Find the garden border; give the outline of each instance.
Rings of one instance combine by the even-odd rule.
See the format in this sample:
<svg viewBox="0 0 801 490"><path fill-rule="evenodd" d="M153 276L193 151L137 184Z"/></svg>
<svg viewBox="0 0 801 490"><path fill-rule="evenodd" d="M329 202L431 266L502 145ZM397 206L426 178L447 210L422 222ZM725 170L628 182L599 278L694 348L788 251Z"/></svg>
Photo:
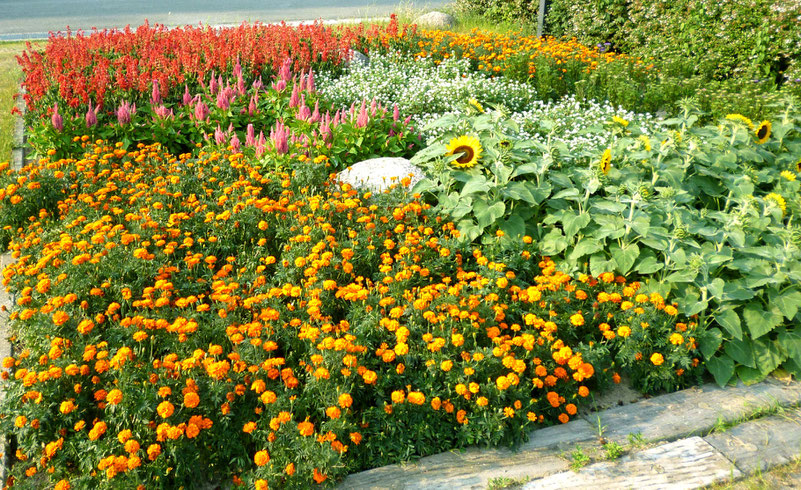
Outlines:
<svg viewBox="0 0 801 490"><path fill-rule="evenodd" d="M565 424L538 429L530 433L530 439L517 449L472 447L432 455L411 463L386 466L349 475L338 487L342 489L393 489L458 488L484 489L493 481L529 481L524 489L580 487L616 488L645 485L677 485L694 488L741 478L801 458L801 407L801 382L770 379L747 387L741 383L723 388L708 384L654 397L630 404L589 413ZM586 467L573 473L569 451L587 454ZM616 444L629 453L615 461L602 457L608 450L606 444ZM755 436L770 431L770 438Z"/></svg>

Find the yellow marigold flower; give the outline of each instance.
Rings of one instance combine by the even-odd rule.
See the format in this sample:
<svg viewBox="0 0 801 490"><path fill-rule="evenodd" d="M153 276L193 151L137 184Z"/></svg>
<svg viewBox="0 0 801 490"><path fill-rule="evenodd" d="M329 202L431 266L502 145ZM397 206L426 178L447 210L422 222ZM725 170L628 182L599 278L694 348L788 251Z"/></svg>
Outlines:
<svg viewBox="0 0 801 490"><path fill-rule="evenodd" d="M631 333L631 329L627 326L622 326L617 329L617 335L623 338L627 338Z"/></svg>
<svg viewBox="0 0 801 490"><path fill-rule="evenodd" d="M424 394L420 392L414 391L415 392L410 392L408 395L408 402L417 405L421 405L426 402L425 401L425 396Z"/></svg>
<svg viewBox="0 0 801 490"><path fill-rule="evenodd" d="M398 403L396 404L403 403L405 400L405 394L403 390L396 390L391 393L391 399L393 403Z"/></svg>
<svg viewBox="0 0 801 490"><path fill-rule="evenodd" d="M677 315L678 311L674 306L670 305L666 305L664 308L664 312L669 315L673 316Z"/></svg>
<svg viewBox="0 0 801 490"><path fill-rule="evenodd" d="M575 326L580 326L584 325L585 322L583 317L581 313L577 313L573 315L570 318L571 323Z"/></svg>
<svg viewBox="0 0 801 490"><path fill-rule="evenodd" d="M682 335L678 333L673 333L669 338L670 343L675 345L679 345L683 343L684 339Z"/></svg>
<svg viewBox="0 0 801 490"><path fill-rule="evenodd" d="M664 360L663 355L659 353L655 353L651 355L650 359L651 363L655 365L655 366L659 366L663 364Z"/></svg>

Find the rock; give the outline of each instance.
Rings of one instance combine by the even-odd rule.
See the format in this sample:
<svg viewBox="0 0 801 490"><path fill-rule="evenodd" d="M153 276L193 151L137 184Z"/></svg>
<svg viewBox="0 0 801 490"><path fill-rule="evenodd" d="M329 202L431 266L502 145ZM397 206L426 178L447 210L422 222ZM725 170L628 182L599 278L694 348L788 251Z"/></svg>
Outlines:
<svg viewBox="0 0 801 490"><path fill-rule="evenodd" d="M356 188L378 192L382 192L394 184L400 183L403 178L411 178L410 189L425 176L423 171L404 158L380 157L356 163L338 174L338 178L340 182L349 184Z"/></svg>
<svg viewBox="0 0 801 490"><path fill-rule="evenodd" d="M349 57L346 62L346 66L352 66L350 65L359 66L369 66L369 58L364 54L358 51L350 49L349 53Z"/></svg>
<svg viewBox="0 0 801 490"><path fill-rule="evenodd" d="M456 22L454 17L445 13L437 11L433 11L418 17L414 22L420 26L435 29L447 29L452 27Z"/></svg>

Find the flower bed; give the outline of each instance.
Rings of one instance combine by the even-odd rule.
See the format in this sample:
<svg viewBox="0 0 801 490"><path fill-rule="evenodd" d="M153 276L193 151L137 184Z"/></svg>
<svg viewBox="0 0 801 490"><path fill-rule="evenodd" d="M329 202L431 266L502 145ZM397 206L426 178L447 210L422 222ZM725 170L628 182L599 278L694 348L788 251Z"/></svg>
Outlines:
<svg viewBox="0 0 801 490"><path fill-rule="evenodd" d="M57 194L59 204L39 214L12 246L17 262L4 271L4 282L20 294L11 319L20 354L3 362L14 371L6 387L4 429L15 432L19 446L14 474L20 484L40 471L80 488L196 485L197 467L208 468L208 478L295 487L335 480L348 472L470 444L518 442L532 426L570 420L591 389L612 376L617 351L637 351L648 360L647 376L690 381L697 365L693 323L677 322L676 309L657 295L638 295L639 285L609 273L572 280L547 259L538 259L531 239L525 237L513 248L491 245L479 249L460 243L454 226L429 213L427 204L393 195L362 194L318 178L325 163L297 162L293 176L259 172L238 154L201 153L199 158L172 158L151 146L133 150L89 144L82 160L45 160L23 171L16 204L3 203L8 212Z"/></svg>
<svg viewBox="0 0 801 490"><path fill-rule="evenodd" d="M708 370L722 386L735 376L752 383L779 367L801 375L798 233L801 117L793 106L758 125L738 113L704 127L689 103L677 118L662 121L571 97L548 103L532 99L576 92L602 69L649 70L633 61L566 42L474 33L468 36L401 29L393 21L384 29L253 26L221 31L153 28L52 39L43 57L27 56L31 140L43 159L17 173L0 165L0 225L17 262L3 271L4 282L18 297L11 315L18 354L5 360L6 393L0 424L19 443L12 475L18 485L93 488L197 486L199 466L208 480L299 488L335 482L347 473L471 444L516 444L538 425L568 422L589 394L626 373L640 391L655 392L693 384ZM337 184L334 173L366 157L411 155L429 176L411 190L405 180L387 194L365 193ZM367 68L339 66L350 46L370 47L374 64ZM126 60L111 78L88 92L88 73L119 59ZM201 40L209 48L194 60L185 47ZM423 59L402 61L387 52L426 55ZM494 77L494 73L518 74L529 84ZM224 41L247 46L236 58ZM416 86L431 82L428 100Z"/></svg>

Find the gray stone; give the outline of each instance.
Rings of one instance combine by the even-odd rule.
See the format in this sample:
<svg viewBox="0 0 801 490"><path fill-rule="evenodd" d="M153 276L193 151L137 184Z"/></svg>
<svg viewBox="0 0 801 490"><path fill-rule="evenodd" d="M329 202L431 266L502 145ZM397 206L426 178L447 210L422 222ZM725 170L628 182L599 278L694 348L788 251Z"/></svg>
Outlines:
<svg viewBox="0 0 801 490"><path fill-rule="evenodd" d="M743 473L753 473L791 462L801 456L801 409L795 409L785 413L743 423L723 432L712 434L703 439L708 442L735 464Z"/></svg>
<svg viewBox="0 0 801 490"><path fill-rule="evenodd" d="M433 488L485 489L492 479L501 477L510 478L536 478L568 469L567 461L547 451L536 450L484 449L472 447L462 451L452 451L423 458L412 464L386 466L350 475L343 481L339 488L350 489L426 490Z"/></svg>
<svg viewBox="0 0 801 490"><path fill-rule="evenodd" d="M420 16L415 20L415 24L424 27L434 29L448 29L454 26L455 22L456 22L454 17L445 13L437 11L434 11Z"/></svg>
<svg viewBox="0 0 801 490"><path fill-rule="evenodd" d="M529 433L529 440L520 446L520 451L527 451L545 449L552 449L560 451L565 451L574 448L577 443L583 446L588 446L590 442L594 442L598 440L598 436L597 432L590 423L582 419L575 419L565 424L555 425L535 430Z"/></svg>
<svg viewBox="0 0 801 490"><path fill-rule="evenodd" d="M579 470L578 472L568 471L555 474L530 482L523 487L524 490L548 489L583 488L619 490L624 488L651 489L672 488L670 489L695 488L741 476L740 471L710 445L699 437L691 437L625 456L616 461L595 463Z"/></svg>
<svg viewBox="0 0 801 490"><path fill-rule="evenodd" d="M609 440L625 444L629 434L641 434L646 441L668 441L691 435L706 435L719 420L730 422L744 418L756 410L769 408L776 405L789 406L801 403L801 383L795 382L789 384L769 380L749 386L741 384L723 389L710 384L673 393L658 396L629 405L610 409L587 416L592 424L597 417L601 417L601 424L607 426L603 436Z"/></svg>
<svg viewBox="0 0 801 490"><path fill-rule="evenodd" d="M404 158L382 157L363 161L355 164L340 172L337 177L340 182L349 184L356 188L380 193L395 184L400 184L402 179L410 178L410 189L426 175L420 169Z"/></svg>
<svg viewBox="0 0 801 490"><path fill-rule="evenodd" d="M348 58L346 62L346 66L351 67L349 66L365 67L369 66L369 58L364 54L358 51L350 49Z"/></svg>
<svg viewBox="0 0 801 490"><path fill-rule="evenodd" d="M25 92L24 87L20 85L19 91L21 95L16 102L16 107L21 113L14 116L14 123L12 143L12 148L11 169L19 170L25 165L27 156L27 144L25 130L24 117L27 107L22 96Z"/></svg>

